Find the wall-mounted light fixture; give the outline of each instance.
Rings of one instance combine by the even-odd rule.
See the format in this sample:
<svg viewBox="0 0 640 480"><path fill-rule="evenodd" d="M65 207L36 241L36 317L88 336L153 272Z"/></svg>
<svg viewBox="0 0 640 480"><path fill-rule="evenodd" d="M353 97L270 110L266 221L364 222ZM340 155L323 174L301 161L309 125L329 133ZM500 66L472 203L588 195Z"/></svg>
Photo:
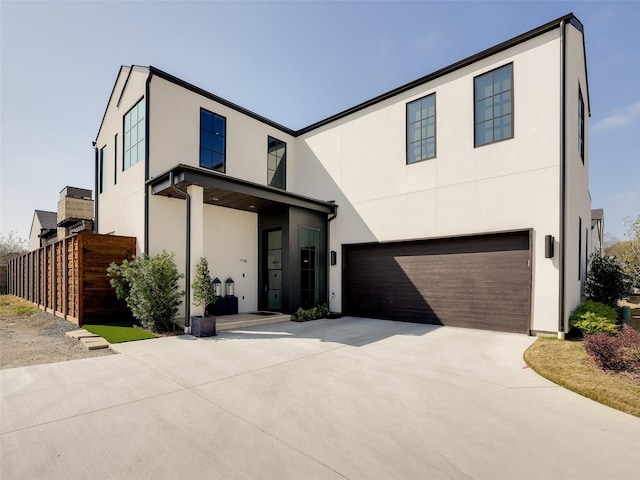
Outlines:
<svg viewBox="0 0 640 480"><path fill-rule="evenodd" d="M546 235L545 238L545 258L553 258L554 256L554 244L555 238L551 235Z"/></svg>
<svg viewBox="0 0 640 480"><path fill-rule="evenodd" d="M337 252L332 250L330 253L330 263L332 266L337 264Z"/></svg>

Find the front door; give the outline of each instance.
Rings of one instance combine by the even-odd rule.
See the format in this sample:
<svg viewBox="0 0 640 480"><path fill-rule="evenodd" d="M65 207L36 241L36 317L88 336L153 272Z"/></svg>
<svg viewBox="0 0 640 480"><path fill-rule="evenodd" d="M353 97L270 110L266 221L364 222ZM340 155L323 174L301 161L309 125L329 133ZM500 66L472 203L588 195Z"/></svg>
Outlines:
<svg viewBox="0 0 640 480"><path fill-rule="evenodd" d="M265 265L263 278L264 298L266 298L266 309L272 311L282 311L282 229L264 231L264 242L263 242Z"/></svg>

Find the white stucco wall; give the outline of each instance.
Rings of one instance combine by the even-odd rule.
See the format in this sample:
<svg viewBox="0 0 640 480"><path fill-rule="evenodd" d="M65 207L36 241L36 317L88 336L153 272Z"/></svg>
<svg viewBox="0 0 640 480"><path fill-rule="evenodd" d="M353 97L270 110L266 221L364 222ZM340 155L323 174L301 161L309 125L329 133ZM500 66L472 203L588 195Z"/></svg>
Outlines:
<svg viewBox="0 0 640 480"><path fill-rule="evenodd" d="M572 310L580 304L583 297L587 266L587 249L591 250L591 201L588 189L589 179L589 102L582 34L570 24L566 28L566 175L567 181L566 185L565 250L566 255L565 312L565 319L567 319ZM585 137L584 160L580 157L578 143L578 90L579 86L583 96L585 111ZM582 225L580 235L578 231L581 218Z"/></svg>
<svg viewBox="0 0 640 480"><path fill-rule="evenodd" d="M145 95L146 69L137 67L129 74L130 67L123 67L116 81L115 87L96 141L96 148L99 150L105 147L106 159L106 182L102 193L96 192L98 207L98 233L132 236L137 238L137 251L142 251L144 244L144 160L123 171L123 117ZM117 152L115 138L117 134ZM117 165L113 160L117 158Z"/></svg>
<svg viewBox="0 0 640 480"><path fill-rule="evenodd" d="M38 235L41 233L41 229L42 227L38 217L34 212L29 238L29 251L37 250L40 246L40 239Z"/></svg>
<svg viewBox="0 0 640 480"><path fill-rule="evenodd" d="M150 166L150 177L155 176L179 164L199 167L200 129L200 112L202 108L226 118L226 174L231 176L267 186L267 137L271 136L287 143L287 159L295 158L295 143L293 137L280 130L260 121L157 76L153 76L150 85L150 96L153 107L150 112L151 123L150 152L153 161Z"/></svg>
<svg viewBox="0 0 640 480"><path fill-rule="evenodd" d="M211 275L220 279L224 283L229 276L234 280L239 312L250 312L258 310L258 231L257 214L204 204L203 209L203 219L198 219L196 215L192 215L192 225L202 227L202 255L207 258ZM155 195L150 197L149 222L149 254L154 255L164 250L175 255L175 261L180 273L184 274L186 270L186 200ZM200 257L197 250L198 238L192 238L191 276L195 275L195 265ZM183 303L177 317L184 317L185 307ZM198 307L191 305L191 313L198 314ZM186 283L184 277L180 282L180 288L185 289ZM194 208L192 214L198 209Z"/></svg>
<svg viewBox="0 0 640 480"><path fill-rule="evenodd" d="M335 199L339 206L338 218L331 224L330 249L340 251L342 244L437 237L533 228L533 258L532 331L556 331L557 323L559 274L557 259L544 259L544 236L550 234L559 239L560 42L558 29L541 36L308 133L300 139L297 168L294 183L297 191L318 198ZM514 88L514 139L474 148L474 76L513 62ZM406 103L436 92L437 158L406 166ZM331 292L336 293L332 308L341 309L341 267L330 267Z"/></svg>

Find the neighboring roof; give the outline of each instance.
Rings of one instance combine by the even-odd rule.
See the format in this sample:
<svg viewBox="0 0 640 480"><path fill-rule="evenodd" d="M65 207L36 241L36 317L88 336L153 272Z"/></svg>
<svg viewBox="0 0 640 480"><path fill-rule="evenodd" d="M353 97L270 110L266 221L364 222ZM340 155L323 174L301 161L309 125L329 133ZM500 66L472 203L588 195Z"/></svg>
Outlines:
<svg viewBox="0 0 640 480"><path fill-rule="evenodd" d="M42 229L57 229L57 212L44 211L40 210L35 210L34 214L38 219Z"/></svg>
<svg viewBox="0 0 640 480"><path fill-rule="evenodd" d="M603 218L603 209L592 209L591 212L591 216L592 220L602 220Z"/></svg>

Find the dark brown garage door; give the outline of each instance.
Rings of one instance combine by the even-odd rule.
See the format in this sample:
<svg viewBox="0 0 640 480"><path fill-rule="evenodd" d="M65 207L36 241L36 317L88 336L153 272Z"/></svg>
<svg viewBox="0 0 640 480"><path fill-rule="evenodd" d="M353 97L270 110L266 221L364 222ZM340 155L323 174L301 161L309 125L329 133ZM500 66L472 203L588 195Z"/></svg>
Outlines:
<svg viewBox="0 0 640 480"><path fill-rule="evenodd" d="M379 244L345 245L343 251L343 312L348 315L522 333L529 333L531 280L529 231L478 236Z"/></svg>

